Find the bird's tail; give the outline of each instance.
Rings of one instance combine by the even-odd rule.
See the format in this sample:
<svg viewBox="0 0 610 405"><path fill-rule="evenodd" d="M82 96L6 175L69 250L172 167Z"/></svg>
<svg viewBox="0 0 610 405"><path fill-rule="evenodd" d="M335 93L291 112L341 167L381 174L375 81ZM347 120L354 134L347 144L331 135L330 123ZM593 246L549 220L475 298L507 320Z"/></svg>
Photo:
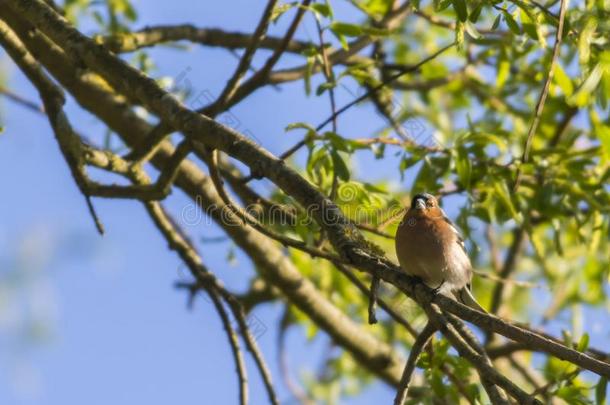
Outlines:
<svg viewBox="0 0 610 405"><path fill-rule="evenodd" d="M484 313L488 312L483 308L481 306L476 300L472 294L469 284L461 289L456 291L454 293L458 301L474 309Z"/></svg>

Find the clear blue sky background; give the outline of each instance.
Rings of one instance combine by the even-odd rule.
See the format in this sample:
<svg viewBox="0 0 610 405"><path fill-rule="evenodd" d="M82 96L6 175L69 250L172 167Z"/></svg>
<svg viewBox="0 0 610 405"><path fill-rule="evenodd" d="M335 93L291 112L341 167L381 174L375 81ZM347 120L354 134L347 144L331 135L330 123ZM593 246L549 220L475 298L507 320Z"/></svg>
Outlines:
<svg viewBox="0 0 610 405"><path fill-rule="evenodd" d="M43 405L86 404L209 404L236 403L237 393L236 375L225 335L210 303L200 298L192 312L186 310L186 295L171 286L183 277L178 259L167 247L138 202L95 199L95 204L108 232L102 239L96 234L83 201L59 152L45 117L3 100L0 113L5 132L0 135L0 393L0 404L39 404ZM299 120L316 124L328 115L328 98L304 97L302 82L260 91L233 110L242 131L247 129L272 152L281 152L294 143L295 135L283 133L286 125ZM244 0L227 2L153 1L133 1L140 14L137 26L181 23L251 32L258 21L262 5ZM194 95L205 90L217 95L236 63L236 58L224 50L194 47L188 53L165 47L150 53L158 63L153 75L175 77L187 69ZM243 289L253 274L249 260L237 250L235 264L226 263L231 242L200 245L205 262L232 288ZM294 376L304 372L315 373L329 342L322 336L309 343L299 330L289 332L289 354ZM258 306L253 313L267 330L259 339L283 400L290 397L278 374L276 326L281 315L280 306ZM367 137L384 124L370 108L359 108L343 116L339 123L342 134ZM93 139L100 139L104 128L91 116L78 110L71 100L67 108L74 126ZM1 52L2 72L7 74L11 89L30 99L37 100L36 92ZM349 404L389 403L394 393L384 384L376 383ZM391 156L385 164L375 163L376 172L367 171L366 179L393 179L396 186L407 187L408 179L400 185L395 160ZM266 404L264 392L252 362L248 361L252 404ZM215 226L204 223L193 225L182 222L195 239L222 235ZM176 191L167 204L178 219L191 203ZM310 19L297 34L302 39L315 38ZM371 163L370 156L360 155L354 169L360 173ZM353 98L346 90L338 91L340 106ZM343 2L337 4L339 15L355 15ZM270 32L283 33L288 19L284 17ZM605 334L596 333L593 326L592 342L601 342ZM460 202L456 200L447 207L451 215ZM284 66L293 66L298 59L287 57ZM265 53L256 57L255 66L260 66ZM84 25L85 32L92 32L90 23Z"/></svg>

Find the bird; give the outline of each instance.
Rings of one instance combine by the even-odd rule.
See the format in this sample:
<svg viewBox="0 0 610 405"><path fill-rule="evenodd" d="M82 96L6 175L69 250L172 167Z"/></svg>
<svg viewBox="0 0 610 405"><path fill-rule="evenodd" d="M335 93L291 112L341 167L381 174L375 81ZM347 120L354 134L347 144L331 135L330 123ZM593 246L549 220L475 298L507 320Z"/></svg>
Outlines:
<svg viewBox="0 0 610 405"><path fill-rule="evenodd" d="M396 232L395 242L396 252L401 269L407 274L419 279L436 292L456 299L460 302L472 308L482 312L486 312L478 303L472 294L471 283L473 271L471 263L465 247L464 240L457 228L446 215L444 211L439 207L437 199L429 193L421 193L413 196L410 206L399 225Z"/></svg>

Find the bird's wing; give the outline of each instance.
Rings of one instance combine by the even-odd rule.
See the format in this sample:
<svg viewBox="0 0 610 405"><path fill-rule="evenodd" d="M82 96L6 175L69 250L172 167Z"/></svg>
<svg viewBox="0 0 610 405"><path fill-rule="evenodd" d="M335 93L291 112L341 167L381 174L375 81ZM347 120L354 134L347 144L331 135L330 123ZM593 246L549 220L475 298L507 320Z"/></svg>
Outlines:
<svg viewBox="0 0 610 405"><path fill-rule="evenodd" d="M443 220L448 224L450 229L453 233L455 235L456 239L457 242L466 254L467 254L467 252L465 247L465 243L464 239L458 229L453 223L446 215L442 210L443 216Z"/></svg>

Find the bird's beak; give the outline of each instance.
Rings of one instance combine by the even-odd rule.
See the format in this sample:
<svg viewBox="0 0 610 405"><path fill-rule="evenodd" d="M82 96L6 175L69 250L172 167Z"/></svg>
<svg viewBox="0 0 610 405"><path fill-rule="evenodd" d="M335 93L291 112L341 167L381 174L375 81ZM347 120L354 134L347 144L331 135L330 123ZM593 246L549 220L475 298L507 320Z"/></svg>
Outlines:
<svg viewBox="0 0 610 405"><path fill-rule="evenodd" d="M423 200L419 199L417 200L416 201L416 209L418 210L422 210L426 208L425 202Z"/></svg>

